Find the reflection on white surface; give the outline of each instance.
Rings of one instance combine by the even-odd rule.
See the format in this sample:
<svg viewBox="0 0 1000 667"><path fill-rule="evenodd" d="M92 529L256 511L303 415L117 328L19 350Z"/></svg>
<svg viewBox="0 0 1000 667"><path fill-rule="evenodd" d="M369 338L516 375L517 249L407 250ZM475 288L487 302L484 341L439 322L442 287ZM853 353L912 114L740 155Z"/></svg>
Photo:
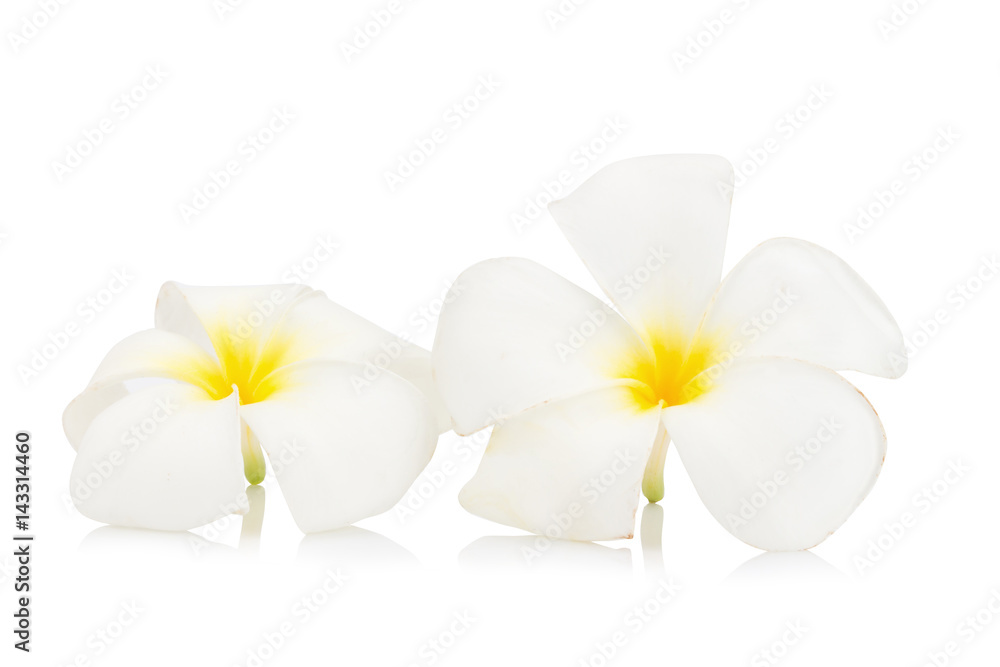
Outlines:
<svg viewBox="0 0 1000 667"><path fill-rule="evenodd" d="M231 559L237 555L255 561L260 558L262 530L265 512L265 488L259 485L250 485L246 491L250 509L244 516L229 515L193 531L160 531L110 526L102 526L89 533L80 544L80 553L102 557L110 553L157 560L186 561L191 562L214 556ZM299 544L298 557L324 565L334 564L356 571L373 568L394 569L418 567L420 563L413 554L395 542L375 532L351 526L337 530L305 535ZM239 528L238 549L232 547L237 527Z"/></svg>
<svg viewBox="0 0 1000 667"><path fill-rule="evenodd" d="M102 526L90 532L80 544L80 553L95 553L102 550L124 553L149 553L161 557L166 554L174 558L199 559L209 555L233 555L236 550L221 542L222 535L240 523L239 554L256 559L260 553L260 536L264 518L265 502L265 489L258 485L249 485L246 491L250 509L242 518L236 515L227 515L210 524L191 531L162 531L112 526Z"/></svg>
<svg viewBox="0 0 1000 667"><path fill-rule="evenodd" d="M147 555L156 559L170 558L174 559L193 560L213 555L232 554L234 550L228 546L209 541L200 536L188 531L160 531L112 526L102 526L88 533L79 546L79 553L98 556L111 553L121 557L134 557L140 555Z"/></svg>
<svg viewBox="0 0 1000 667"><path fill-rule="evenodd" d="M841 571L810 551L796 551L794 552L765 552L754 557L744 563L731 573L726 581L738 583L769 582L800 582L804 580L819 581L834 581L847 577Z"/></svg>
<svg viewBox="0 0 1000 667"><path fill-rule="evenodd" d="M541 536L492 536L477 539L460 552L458 559L461 567L524 571L564 572L568 570L595 570L630 575L632 570L631 551L626 548L612 548L593 543L551 539Z"/></svg>
<svg viewBox="0 0 1000 667"><path fill-rule="evenodd" d="M239 550L246 555L260 555L260 536L264 518L265 504L265 489L259 485L249 485L246 492L249 503L249 510L242 520L239 544Z"/></svg>
<svg viewBox="0 0 1000 667"><path fill-rule="evenodd" d="M663 522L663 509L659 504L651 503L645 505L642 511L640 530L640 537L643 560L643 571L647 578L657 579L665 576L666 570L663 557L662 544Z"/></svg>
<svg viewBox="0 0 1000 667"><path fill-rule="evenodd" d="M377 533L352 526L339 529L306 535L300 543L298 551L299 560L307 560L323 565L337 565L354 572L374 568L383 569L410 568L419 566L419 561L411 552L395 542Z"/></svg>

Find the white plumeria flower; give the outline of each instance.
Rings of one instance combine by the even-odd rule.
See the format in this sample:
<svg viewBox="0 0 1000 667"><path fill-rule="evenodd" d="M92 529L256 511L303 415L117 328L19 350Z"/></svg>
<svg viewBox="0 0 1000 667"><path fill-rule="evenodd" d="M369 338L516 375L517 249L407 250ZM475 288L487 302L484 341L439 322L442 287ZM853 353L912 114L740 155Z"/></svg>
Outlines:
<svg viewBox="0 0 1000 667"><path fill-rule="evenodd" d="M617 310L534 262L511 258L483 261L464 272L442 313L433 352L435 378L459 435L496 424L478 472L459 494L462 506L479 516L547 536L581 540L631 538L641 488L652 503L663 497L662 469L668 443L672 440L703 502L722 525L748 544L768 550L797 550L815 546L840 526L871 489L882 465L886 442L880 420L862 394L833 370L849 369L889 378L901 376L906 366L903 336L886 307L856 273L830 252L805 241L773 238L754 249L720 282L733 186L733 167L720 156L681 155L634 158L604 167L567 198L550 204L551 214Z"/></svg>
<svg viewBox="0 0 1000 667"><path fill-rule="evenodd" d="M330 301L323 293L300 285L240 287L189 287L169 282L162 287L156 304L155 328L131 335L115 346L99 366L89 386L67 407L63 419L67 438L79 452L71 476L71 496L83 515L108 524L166 530L185 530L246 509L244 476L252 485L264 480L266 452L296 524L306 533L337 528L387 510L398 501L432 457L438 434L451 426L432 382L429 352L408 343Z"/></svg>

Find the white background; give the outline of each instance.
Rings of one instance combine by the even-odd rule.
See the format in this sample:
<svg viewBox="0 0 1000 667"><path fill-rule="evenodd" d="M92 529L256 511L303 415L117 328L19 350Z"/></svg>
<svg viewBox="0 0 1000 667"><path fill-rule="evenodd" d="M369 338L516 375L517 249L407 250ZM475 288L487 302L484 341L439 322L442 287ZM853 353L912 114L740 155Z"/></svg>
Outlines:
<svg viewBox="0 0 1000 667"><path fill-rule="evenodd" d="M67 2L46 20L32 0L7 0L0 21L5 37L0 53L0 270L3 281L3 439L24 428L33 434L34 650L29 657L11 649L11 557L3 557L3 664L244 665L286 621L294 631L263 664L502 665L772 664L759 652L774 649L783 665L922 665L953 640L955 657L938 656L938 664L986 665L1000 653L1000 614L984 611L979 632L965 620L1000 595L996 413L998 284L984 264L1000 247L996 208L1000 5L985 1L908 3L890 31L891 0L837 2L592 0L552 25L557 1L480 3L440 0L403 1L397 14L349 63L343 48L386 2L246 1L220 16L212 0L152 4L120 1ZM641 509L651 539L662 520L662 556L636 540L602 544L557 543L529 565L519 550L532 539L463 512L455 495L477 466L486 438L444 435L424 479L425 503L405 520L392 511L339 534L302 538L270 478L261 540L240 544L240 519L179 536L101 528L64 505L73 453L61 430L60 413L116 341L150 325L160 283L245 284L281 282L293 268L312 269L305 281L386 328L431 346L439 298L462 269L483 258L511 255L534 259L596 293L597 287L544 211L519 228L512 220L564 169L573 187L607 162L646 153L719 153L745 177L735 192L726 269L761 240L786 235L811 240L838 253L875 287L916 349L908 374L896 381L851 375L878 410L890 439L884 470L873 492L843 527L811 553L762 554L732 537L702 507L673 450L666 463L666 496L659 507ZM383 176L439 126L447 140L392 192ZM242 169L203 211L186 222L180 210L232 158ZM72 323L80 328L36 376L24 381L17 368ZM898 178L904 188L853 244L845 229ZM287 109L295 119L250 161L240 146L269 123L275 109ZM293 607L338 569L351 580L306 618ZM78 166L61 175L53 168L107 117L113 128ZM499 84L460 124L446 120L449 108L475 92L481 76ZM662 576L681 586L678 595L639 622L631 610L653 598ZM127 286L91 316L85 300L104 297L116 271L128 274ZM599 649L618 631L626 640L605 663ZM460 636L450 635L455 613L476 619ZM598 140L608 121L625 127L607 145ZM13 518L11 481L5 481L3 516ZM13 445L5 445L4 477L13 478ZM141 91L147 67L166 73ZM318 237L339 244L332 257L319 250ZM118 633L130 603L142 610ZM937 488L933 503L916 500L924 488ZM905 530L892 529L908 512L915 518ZM943 482L952 463L968 471ZM926 149L934 163L912 169ZM121 115L123 93L136 107ZM981 288L967 300L955 288ZM107 645L97 632L119 635Z"/></svg>

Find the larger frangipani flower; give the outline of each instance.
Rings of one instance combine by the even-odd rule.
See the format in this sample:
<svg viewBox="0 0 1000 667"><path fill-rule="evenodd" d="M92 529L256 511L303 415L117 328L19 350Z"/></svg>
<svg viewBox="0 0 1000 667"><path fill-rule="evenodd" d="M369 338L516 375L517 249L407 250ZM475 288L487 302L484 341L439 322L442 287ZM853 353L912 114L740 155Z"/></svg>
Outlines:
<svg viewBox="0 0 1000 667"><path fill-rule="evenodd" d="M332 302L322 293L301 285L238 287L187 287L169 281L161 289L155 309L155 327L126 337L108 353L85 390L64 411L65 434L79 453L71 474L70 495L83 515L108 524L166 530L183 530L209 523L227 514L245 512L244 476L252 485L264 480L266 452L296 524L306 533L337 528L387 510L398 501L431 458L439 433L451 427L432 383L429 352L406 342Z"/></svg>
<svg viewBox="0 0 1000 667"><path fill-rule="evenodd" d="M459 435L495 425L479 469L459 495L462 506L481 517L549 536L580 540L631 538L641 488L651 503L663 497L662 471L668 444L672 440L701 499L724 528L751 545L768 550L797 550L815 546L840 526L871 489L883 462L886 441L880 420L863 395L834 370L850 369L888 378L899 377L907 366L902 335L888 310L866 283L838 257L810 243L785 237L766 241L745 256L719 284L734 182L731 164L717 156L682 155L633 158L604 167L568 197L550 205L550 213L616 309L532 261L510 258L483 261L462 273L442 313L432 355L435 378Z"/></svg>

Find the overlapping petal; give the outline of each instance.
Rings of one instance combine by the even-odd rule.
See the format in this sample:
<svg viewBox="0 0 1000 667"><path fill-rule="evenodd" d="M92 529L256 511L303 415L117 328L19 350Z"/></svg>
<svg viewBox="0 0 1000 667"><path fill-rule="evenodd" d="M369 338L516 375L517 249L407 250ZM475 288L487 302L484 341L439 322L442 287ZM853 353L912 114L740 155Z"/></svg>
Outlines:
<svg viewBox="0 0 1000 667"><path fill-rule="evenodd" d="M669 431L702 499L716 518L742 540L765 549L792 550L812 547L836 529L868 493L882 464L886 442L878 417L861 394L831 369L851 369L896 378L906 369L901 333L885 306L855 272L833 254L803 241L776 238L753 251L719 284L732 189L732 167L722 158L711 156L654 156L628 160L605 167L564 200L550 204L551 213L598 282L646 344L637 348L626 324L609 314L616 327L566 365L553 362L554 341L593 299L524 261L497 260L472 267L466 297L445 306L433 355L438 382L460 432L468 432L510 414L517 415L496 427L479 471L461 495L463 505L481 516L543 534L552 524L606 447L627 435L638 414L663 414L659 430L649 429L643 463L636 472L636 489L645 466L654 500L660 498L656 484ZM598 504L585 523L562 532L573 539L606 539L631 533L631 521L616 502L611 510ZM600 400L613 380L634 381L631 400ZM655 439L657 456L647 463Z"/></svg>
<svg viewBox="0 0 1000 667"><path fill-rule="evenodd" d="M299 298L312 292L311 288L296 284L222 287L204 286L190 286L170 281L162 286L157 298L155 312L155 328L180 334L196 342L208 352L217 356L234 347L245 347L248 354L259 354L272 339L272 334L287 312Z"/></svg>
<svg viewBox="0 0 1000 667"><path fill-rule="evenodd" d="M386 330L330 300L323 292L313 291L299 299L284 316L279 328L279 334L294 338L294 344L285 350L277 362L279 366L290 361L309 359L329 360L360 364L365 366L364 380L371 381L387 370L408 380L425 394L437 419L439 433L451 429L451 421L433 379L430 352Z"/></svg>
<svg viewBox="0 0 1000 667"><path fill-rule="evenodd" d="M215 359L189 338L169 331L151 329L131 335L114 346L99 366L86 389L66 407L63 418L64 429L71 444L76 448L94 417L113 403L128 394L124 382L144 378L165 378L187 382L210 393L227 388Z"/></svg>
<svg viewBox="0 0 1000 667"><path fill-rule="evenodd" d="M255 381L287 364L309 359L320 359L365 364L367 378L373 378L386 369L409 380L425 393L439 422L439 433L451 429L450 418L433 382L429 351L402 339L332 301L322 292L300 285L280 285L241 287L193 287L171 282L164 285L157 300L156 327L180 333L198 342L220 360L224 369L255 364Z"/></svg>
<svg viewBox="0 0 1000 667"><path fill-rule="evenodd" d="M614 384L616 371L631 356L649 355L644 345L627 323L603 302L549 270L529 260L508 258L484 261L464 271L456 281L440 319L433 352L435 378L459 433L466 435L542 402L573 396Z"/></svg>
<svg viewBox="0 0 1000 667"><path fill-rule="evenodd" d="M138 390L120 399L95 416L82 439L71 475L70 489L73 500L82 514L97 521L121 526L168 530L184 530L206 524L228 514L245 512L243 465L240 449L240 427L236 394L215 401L202 389L182 383L168 382Z"/></svg>
<svg viewBox="0 0 1000 667"><path fill-rule="evenodd" d="M459 500L467 510L482 517L553 538L579 540L606 540L632 537L643 472L660 425L660 408L636 410L633 394L634 387L624 382L532 408L495 427L478 471L460 493Z"/></svg>
<svg viewBox="0 0 1000 667"><path fill-rule="evenodd" d="M726 159L710 155L666 155L635 158L616 162L601 169L566 198L549 204L551 214L606 294L640 333L668 331L689 341L720 279L733 191L733 168Z"/></svg>
<svg viewBox="0 0 1000 667"><path fill-rule="evenodd" d="M845 521L873 486L883 463L886 441L880 420L863 395L841 376L825 368L794 360L767 357L741 360L710 382L711 386L697 400L663 410L663 422L702 501L717 520L735 536L757 548L782 551L808 549L822 541Z"/></svg>
<svg viewBox="0 0 1000 667"><path fill-rule="evenodd" d="M241 414L270 459L283 494L298 526L306 533L334 529L387 510L399 500L432 457L437 437L437 426L424 395L410 383L392 373L386 373L370 384L357 384L364 372L364 366L339 362L309 361L288 365L267 379L278 387L265 401L241 407Z"/></svg>
<svg viewBox="0 0 1000 667"><path fill-rule="evenodd" d="M385 510L398 500L429 460L439 432L451 424L431 379L430 352L409 344L333 303L323 294L297 284L234 288L189 287L167 282L161 290L156 312L157 328L130 336L110 351L86 390L63 413L67 437L80 449L73 483L92 475L87 467L102 466L130 436L133 421L158 398L182 399L184 408L151 435L151 445L98 493L88 494L80 506L86 515L109 523L167 529L203 525L218 516L209 511L219 497L233 497L231 479L220 470L234 451L236 466L252 484L263 480L265 468L261 444L268 453L298 524L308 531L337 527ZM137 491L148 481L148 489L164 491L171 502L177 494L154 475L154 463L191 494L187 502L153 507L153 496ZM202 461L220 480L177 471L184 466L199 467ZM137 383L157 377L168 381L136 391ZM131 493L142 501L135 511L127 508ZM298 466L284 466L290 453L301 459ZM223 413L232 429L221 435ZM193 435L201 421L203 434ZM184 442L171 449L173 439Z"/></svg>
<svg viewBox="0 0 1000 667"><path fill-rule="evenodd" d="M854 370L889 378L899 377L906 369L906 354L902 333L885 305L857 273L831 252L808 242L789 238L779 238L764 242L745 256L726 277L707 312L701 331L717 350L722 363L741 356L780 356L812 362L835 370Z"/></svg>

